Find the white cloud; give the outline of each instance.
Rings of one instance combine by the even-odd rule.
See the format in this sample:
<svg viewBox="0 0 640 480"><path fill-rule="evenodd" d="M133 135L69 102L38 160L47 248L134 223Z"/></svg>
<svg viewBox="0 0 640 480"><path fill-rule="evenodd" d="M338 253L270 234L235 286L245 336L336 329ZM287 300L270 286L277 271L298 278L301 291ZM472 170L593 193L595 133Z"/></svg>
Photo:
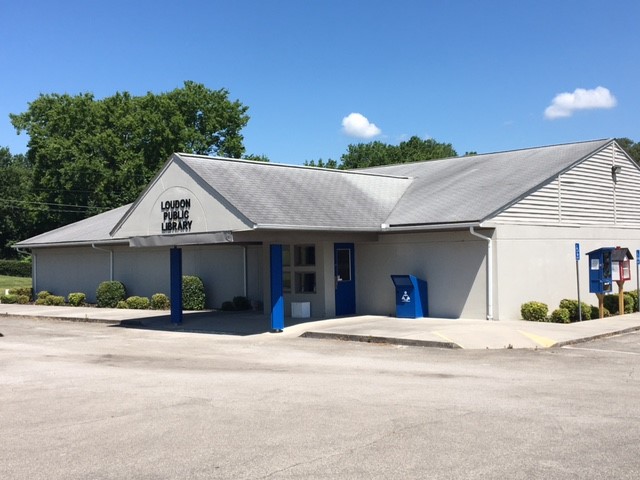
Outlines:
<svg viewBox="0 0 640 480"><path fill-rule="evenodd" d="M369 121L366 117L359 113L351 113L342 119L343 132L346 134L353 137L368 139L381 134L381 129L374 124L369 122Z"/></svg>
<svg viewBox="0 0 640 480"><path fill-rule="evenodd" d="M607 88L599 86L594 89L586 89L578 88L572 93L566 92L556 95L549 106L545 110L545 118L552 119L571 116L576 110L597 109L606 109L615 107L617 103L616 99Z"/></svg>

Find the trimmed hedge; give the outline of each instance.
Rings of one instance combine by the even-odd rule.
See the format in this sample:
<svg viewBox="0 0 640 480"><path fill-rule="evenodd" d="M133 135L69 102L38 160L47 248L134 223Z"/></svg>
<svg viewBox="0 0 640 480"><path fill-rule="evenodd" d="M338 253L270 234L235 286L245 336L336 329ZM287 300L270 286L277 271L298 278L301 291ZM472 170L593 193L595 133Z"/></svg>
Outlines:
<svg viewBox="0 0 640 480"><path fill-rule="evenodd" d="M525 303L521 305L521 315L524 320L533 321L547 321L548 310L548 306L544 303L535 301L531 301Z"/></svg>
<svg viewBox="0 0 640 480"><path fill-rule="evenodd" d="M604 307L613 315L619 315L619 294L604 295ZM632 295L626 292L624 294L624 312L625 314L633 312L634 304L634 299Z"/></svg>
<svg viewBox="0 0 640 480"><path fill-rule="evenodd" d="M223 302L220 309L223 311L244 311L252 309L251 301L246 297L242 296L235 296L232 301L227 301Z"/></svg>
<svg viewBox="0 0 640 480"><path fill-rule="evenodd" d="M0 295L0 303L7 304L14 304L18 303L18 295L13 294L10 294L6 295Z"/></svg>
<svg viewBox="0 0 640 480"><path fill-rule="evenodd" d="M65 298L62 296L53 295L49 295L45 300L45 305L57 306L61 306L65 305Z"/></svg>
<svg viewBox="0 0 640 480"><path fill-rule="evenodd" d="M235 309L233 302L229 301L226 301L222 303L221 308L222 311L234 311Z"/></svg>
<svg viewBox="0 0 640 480"><path fill-rule="evenodd" d="M125 285L118 281L105 281L99 284L96 294L97 304L98 308L115 308L118 306L118 302L125 300L126 294Z"/></svg>
<svg viewBox="0 0 640 480"><path fill-rule="evenodd" d="M126 299L126 304L129 309L143 309L141 310L149 309L150 305L150 301L148 297L132 296Z"/></svg>
<svg viewBox="0 0 640 480"><path fill-rule="evenodd" d="M28 304L31 298L26 295L22 295L14 293L10 293L7 295L0 295L0 303L9 304Z"/></svg>
<svg viewBox="0 0 640 480"><path fill-rule="evenodd" d="M170 309L170 300L164 293L158 293L151 296L151 309L158 310L166 310Z"/></svg>
<svg viewBox="0 0 640 480"><path fill-rule="evenodd" d="M18 288L13 288L9 290L9 294L12 294L20 296L24 296L28 297L28 301L32 298L33 294L33 289L30 287L20 287Z"/></svg>
<svg viewBox="0 0 640 480"><path fill-rule="evenodd" d="M636 312L638 311L638 291L636 290L629 290L628 292L624 292L625 296L629 295L633 300L633 311ZM625 310L627 309L625 304Z"/></svg>
<svg viewBox="0 0 640 480"><path fill-rule="evenodd" d="M65 297L61 296L52 295L49 291L42 291L38 293L35 303L37 305L57 306L61 306L65 305Z"/></svg>
<svg viewBox="0 0 640 480"><path fill-rule="evenodd" d="M182 301L184 310L203 310L205 306L205 294L203 282L199 277L193 276L188 276L184 275L182 281Z"/></svg>
<svg viewBox="0 0 640 480"><path fill-rule="evenodd" d="M237 296L233 298L233 301L234 309L238 311L249 310L252 308L250 300L247 297L243 296Z"/></svg>
<svg viewBox="0 0 640 480"><path fill-rule="evenodd" d="M31 277L32 273L32 267L31 263L22 262L17 260L0 260L0 275L19 277Z"/></svg>
<svg viewBox="0 0 640 480"><path fill-rule="evenodd" d="M570 311L566 308L560 307L552 312L550 319L551 319L551 322L558 323L564 323L566 324L571 323L570 315Z"/></svg>
<svg viewBox="0 0 640 480"><path fill-rule="evenodd" d="M68 296L68 301L69 305L77 307L85 305L84 304L86 299L86 295L84 293L78 292L74 292L76 293L70 293Z"/></svg>
<svg viewBox="0 0 640 480"><path fill-rule="evenodd" d="M569 312L569 318L571 322L575 322L579 321L578 301L571 299L562 299L558 307L565 309ZM591 313L592 309L591 306L581 301L582 320L590 320L592 317ZM563 323L570 323L568 322L560 322Z"/></svg>

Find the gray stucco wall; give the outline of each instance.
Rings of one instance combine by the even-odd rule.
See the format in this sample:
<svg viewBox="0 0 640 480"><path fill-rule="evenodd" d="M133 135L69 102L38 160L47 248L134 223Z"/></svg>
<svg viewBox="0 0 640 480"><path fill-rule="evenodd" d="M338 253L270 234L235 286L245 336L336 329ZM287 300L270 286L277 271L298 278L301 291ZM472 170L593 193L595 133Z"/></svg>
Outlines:
<svg viewBox="0 0 640 480"><path fill-rule="evenodd" d="M244 246L215 246L183 247L183 274L199 276L205 285L207 307L216 308L226 301L245 294L252 300L261 300L263 296L261 277L261 247L248 245L245 265ZM94 304L97 287L103 281L110 279L110 253L89 247L37 249L34 281L36 291L47 290L57 295L67 296L73 292L84 292L88 301ZM107 247L113 251L113 279L124 283L128 295L150 296L156 293L170 294L169 248L130 248L125 246ZM248 275L245 287L245 267Z"/></svg>
<svg viewBox="0 0 640 480"><path fill-rule="evenodd" d="M395 315L395 290L390 278L391 274L411 274L428 281L429 316L444 318L485 318L486 294L486 272L485 268L486 242L472 236L467 232L447 232L441 233L403 234L381 235L378 242L358 243L356 249L357 307L358 314Z"/></svg>
<svg viewBox="0 0 640 480"><path fill-rule="evenodd" d="M575 251L575 242L580 243L581 255L579 266L581 289L581 301L596 306L598 301L595 294L589 293L587 252L603 247L611 247L620 246L629 248L635 257L635 250L640 248L640 230L629 228L582 227L578 228L558 227L511 226L501 225L497 232L496 248L497 256L497 280L499 284L499 310L501 319L520 319L520 307L522 303L534 300L546 303L550 312L558 307L560 301L564 298L577 299L577 285ZM632 279L624 285L626 291L636 288L636 270L634 266L631 270ZM614 286L615 294L619 290Z"/></svg>
<svg viewBox="0 0 640 480"><path fill-rule="evenodd" d="M34 249L35 260L33 264L33 283L35 293L46 290L55 295L61 295L67 297L69 293L78 292L86 293L88 302L95 302L95 292L100 282L109 279L110 264L109 254L87 247L79 248L66 248Z"/></svg>

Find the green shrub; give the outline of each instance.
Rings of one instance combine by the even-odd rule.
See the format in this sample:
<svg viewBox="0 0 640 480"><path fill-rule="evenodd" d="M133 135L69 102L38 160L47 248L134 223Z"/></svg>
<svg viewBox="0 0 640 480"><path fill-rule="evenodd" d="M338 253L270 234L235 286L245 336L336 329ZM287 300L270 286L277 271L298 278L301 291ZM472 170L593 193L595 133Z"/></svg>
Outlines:
<svg viewBox="0 0 640 480"><path fill-rule="evenodd" d="M21 296L27 296L30 300L33 294L33 289L30 287L21 287L19 288L13 288L9 290L9 293Z"/></svg>
<svg viewBox="0 0 640 480"><path fill-rule="evenodd" d="M51 293L47 291L41 291L37 293L37 299L39 300L43 300L47 298L47 297L51 295Z"/></svg>
<svg viewBox="0 0 640 480"><path fill-rule="evenodd" d="M150 304L152 309L157 310L166 310L170 309L170 300L165 294L161 293L156 294L152 295Z"/></svg>
<svg viewBox="0 0 640 480"><path fill-rule="evenodd" d="M203 283L201 279L195 276L183 276L182 291L182 301L184 310L203 310L205 306L205 295Z"/></svg>
<svg viewBox="0 0 640 480"><path fill-rule="evenodd" d="M76 292L74 293L70 293L68 296L68 301L69 305L77 307L85 305L84 304L86 299L86 295L84 293Z"/></svg>
<svg viewBox="0 0 640 480"><path fill-rule="evenodd" d="M557 323L571 323L570 315L570 311L566 308L561 307L553 311L550 318L552 322Z"/></svg>
<svg viewBox="0 0 640 480"><path fill-rule="evenodd" d="M222 311L234 311L235 309L235 307L232 301L226 301L222 303L221 308Z"/></svg>
<svg viewBox="0 0 640 480"><path fill-rule="evenodd" d="M636 312L638 311L639 302L638 301L638 291L636 290L631 290L633 291L626 292L633 300L633 311Z"/></svg>
<svg viewBox="0 0 640 480"><path fill-rule="evenodd" d="M14 304L18 303L18 295L12 294L8 294L6 295L1 295L0 298L0 303L7 304Z"/></svg>
<svg viewBox="0 0 640 480"><path fill-rule="evenodd" d="M250 300L246 297L242 296L237 296L232 299L234 300L233 301L234 309L240 311L246 310L250 310L252 308Z"/></svg>
<svg viewBox="0 0 640 480"><path fill-rule="evenodd" d="M37 298L35 302L36 306L37 305L60 306L65 304L65 299L61 296L56 296L47 291L41 291L37 293Z"/></svg>
<svg viewBox="0 0 640 480"><path fill-rule="evenodd" d="M19 277L31 277L32 271L31 263L28 263L17 260L0 260L0 275Z"/></svg>
<svg viewBox="0 0 640 480"><path fill-rule="evenodd" d="M609 295L604 295L604 307L613 315L619 315L619 294L613 294ZM625 292L624 295L624 313L633 313L634 303L635 303L633 298L630 294Z"/></svg>
<svg viewBox="0 0 640 480"><path fill-rule="evenodd" d="M117 307L119 301L125 300L126 294L126 290L123 284L118 281L105 281L99 284L96 294L97 304L98 308L113 308Z"/></svg>
<svg viewBox="0 0 640 480"><path fill-rule="evenodd" d="M534 301L530 301L525 303L521 305L521 315L524 320L533 321L547 321L548 310L548 306L541 302Z"/></svg>
<svg viewBox="0 0 640 480"><path fill-rule="evenodd" d="M564 299L559 303L559 308L563 308L568 310L571 322L579 321L578 301L571 299ZM582 320L591 320L591 306L581 301Z"/></svg>
<svg viewBox="0 0 640 480"><path fill-rule="evenodd" d="M17 303L20 304L28 304L30 300L30 297L26 295L18 295Z"/></svg>
<svg viewBox="0 0 640 480"><path fill-rule="evenodd" d="M122 300L118 301L115 308L120 309L127 309L129 308L126 301L125 300Z"/></svg>
<svg viewBox="0 0 640 480"><path fill-rule="evenodd" d="M126 299L127 307L131 309L149 309L150 305L150 301L148 297L132 296Z"/></svg>
<svg viewBox="0 0 640 480"><path fill-rule="evenodd" d="M43 299L45 305L56 306L60 306L65 305L65 298L62 296L50 295Z"/></svg>
<svg viewBox="0 0 640 480"><path fill-rule="evenodd" d="M598 319L599 317L599 308L596 306L591 306L591 319ZM608 309L604 308L603 314L604 318L612 316Z"/></svg>

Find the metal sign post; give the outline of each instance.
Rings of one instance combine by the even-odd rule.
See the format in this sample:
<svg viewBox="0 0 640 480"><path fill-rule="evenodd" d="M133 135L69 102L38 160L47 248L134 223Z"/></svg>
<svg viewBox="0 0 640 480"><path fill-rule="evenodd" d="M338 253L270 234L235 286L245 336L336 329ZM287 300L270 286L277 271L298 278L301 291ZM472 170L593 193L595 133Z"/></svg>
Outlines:
<svg viewBox="0 0 640 480"><path fill-rule="evenodd" d="M578 308L578 317L579 321L582 321L582 311L581 304L580 285L579 267L580 253L580 244L575 242L575 250L576 268L577 286Z"/></svg>

